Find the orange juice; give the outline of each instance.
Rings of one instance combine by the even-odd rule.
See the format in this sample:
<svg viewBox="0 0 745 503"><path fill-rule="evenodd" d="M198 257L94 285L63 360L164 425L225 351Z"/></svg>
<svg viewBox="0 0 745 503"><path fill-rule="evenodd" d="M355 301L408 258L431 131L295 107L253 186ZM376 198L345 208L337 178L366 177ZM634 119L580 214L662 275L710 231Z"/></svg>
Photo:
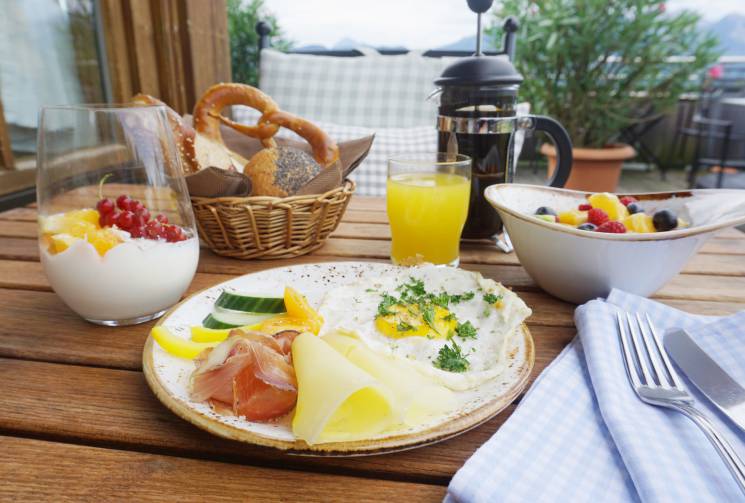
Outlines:
<svg viewBox="0 0 745 503"><path fill-rule="evenodd" d="M456 262L459 256L459 241L467 215L470 191L470 182L466 177L455 174L441 173L405 173L391 176L387 182L387 211L392 233L392 259L394 263L401 263L421 256L425 261L437 264L446 264Z"/></svg>

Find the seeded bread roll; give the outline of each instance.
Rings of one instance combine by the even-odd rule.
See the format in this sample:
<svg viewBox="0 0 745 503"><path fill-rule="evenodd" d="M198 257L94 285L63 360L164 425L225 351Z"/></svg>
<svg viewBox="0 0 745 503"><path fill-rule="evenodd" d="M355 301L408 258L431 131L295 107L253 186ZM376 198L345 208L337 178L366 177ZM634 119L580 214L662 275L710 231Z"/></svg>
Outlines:
<svg viewBox="0 0 745 503"><path fill-rule="evenodd" d="M244 169L244 174L251 179L253 190L252 195L259 196L266 196L285 197L293 195L321 172L322 168L311 155L299 149L288 146L281 146L272 148L266 148L259 151L249 160Z"/></svg>

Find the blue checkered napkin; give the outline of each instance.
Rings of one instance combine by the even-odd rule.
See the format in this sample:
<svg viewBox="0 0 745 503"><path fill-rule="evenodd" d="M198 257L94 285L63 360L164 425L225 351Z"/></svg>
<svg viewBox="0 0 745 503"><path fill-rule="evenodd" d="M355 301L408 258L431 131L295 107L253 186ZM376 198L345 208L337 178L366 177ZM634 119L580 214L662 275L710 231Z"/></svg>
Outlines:
<svg viewBox="0 0 745 503"><path fill-rule="evenodd" d="M648 312L660 333L669 328L687 328L692 337L740 383L745 385L745 311L727 318L716 319L690 315L656 302L614 290L606 301L592 301L576 309L575 320L586 355L585 361L604 421L642 500L647 501L743 501L743 496L725 466L700 430L688 419L676 412L644 404L638 399L629 385L624 365L620 355L621 347L615 327L615 314L619 308L631 312ZM697 404L720 428L745 460L745 434L727 420L687 381L687 386L697 399Z"/></svg>
<svg viewBox="0 0 745 503"><path fill-rule="evenodd" d="M693 316L636 296L614 290L607 301L592 301L577 309L575 320L580 334L538 378L515 412L493 437L477 451L455 475L449 487L447 501L602 501L607 502L644 501L737 501L742 498L721 461L697 428L684 417L643 404L630 389L621 357L615 322L615 310L647 311L659 327L685 326L706 351L739 382L745 383L745 333L737 333L738 327L745 327L745 313L721 319ZM715 412L689 384L694 396L739 449L745 438Z"/></svg>

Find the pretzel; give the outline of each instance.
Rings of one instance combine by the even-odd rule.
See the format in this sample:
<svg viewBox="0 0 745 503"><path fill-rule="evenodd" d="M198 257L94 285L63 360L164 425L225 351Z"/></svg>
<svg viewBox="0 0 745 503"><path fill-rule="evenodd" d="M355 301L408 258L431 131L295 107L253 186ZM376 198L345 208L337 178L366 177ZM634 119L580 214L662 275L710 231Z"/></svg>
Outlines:
<svg viewBox="0 0 745 503"><path fill-rule="evenodd" d="M267 125L284 127L293 131L308 141L313 150L314 159L324 168L331 166L339 159L339 149L335 142L321 129L309 121L288 112L278 110L270 112L265 112L259 120L256 126L249 126L238 123L221 116L220 121L235 130L245 134L251 135L252 128ZM265 147L270 147L263 138L262 142Z"/></svg>
<svg viewBox="0 0 745 503"><path fill-rule="evenodd" d="M131 101L134 104L151 106L156 105L165 107L167 117L170 127L173 132L182 162L184 171L188 173L199 171L199 165L197 161L195 146L195 139L196 133L192 127L184 122L179 114L163 102L152 96L141 93L134 96Z"/></svg>
<svg viewBox="0 0 745 503"><path fill-rule="evenodd" d="M258 89L245 84L221 83L212 86L204 93L195 106L193 114L194 118L194 126L197 132L214 141L222 143L222 139L219 127L220 122L228 120L219 113L227 106L239 104L251 107L265 114L270 114L279 110L278 105L267 95ZM279 129L279 125L261 122L253 126L243 126L239 131L246 135L260 139L264 142L273 143L271 139Z"/></svg>

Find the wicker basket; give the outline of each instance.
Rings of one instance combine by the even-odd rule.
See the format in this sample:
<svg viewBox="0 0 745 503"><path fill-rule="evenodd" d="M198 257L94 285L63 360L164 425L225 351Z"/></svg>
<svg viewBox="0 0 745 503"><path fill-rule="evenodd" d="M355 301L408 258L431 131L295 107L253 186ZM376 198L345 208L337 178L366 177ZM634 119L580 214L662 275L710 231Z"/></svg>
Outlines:
<svg viewBox="0 0 745 503"><path fill-rule="evenodd" d="M309 253L321 247L340 222L355 188L354 181L346 180L340 187L319 195L308 195L283 198L262 196L246 197L221 197L217 198L195 197L191 199L201 239L217 254L242 259L274 259L295 257Z"/></svg>

